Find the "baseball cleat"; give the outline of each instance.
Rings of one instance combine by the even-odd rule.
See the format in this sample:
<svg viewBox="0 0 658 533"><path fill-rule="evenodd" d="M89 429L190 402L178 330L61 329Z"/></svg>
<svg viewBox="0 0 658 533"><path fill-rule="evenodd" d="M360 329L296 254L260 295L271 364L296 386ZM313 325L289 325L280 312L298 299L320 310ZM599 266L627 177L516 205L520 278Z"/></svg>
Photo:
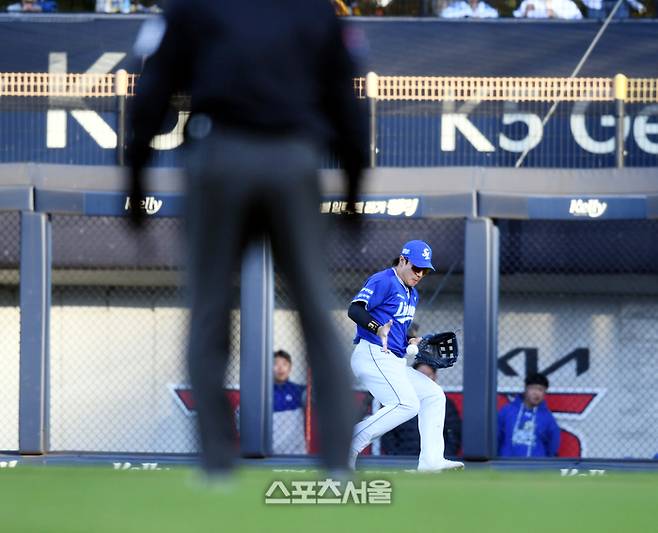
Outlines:
<svg viewBox="0 0 658 533"><path fill-rule="evenodd" d="M419 472L441 472L451 470L464 470L464 463L462 462L445 459L436 466L437 467L431 468L419 468Z"/></svg>

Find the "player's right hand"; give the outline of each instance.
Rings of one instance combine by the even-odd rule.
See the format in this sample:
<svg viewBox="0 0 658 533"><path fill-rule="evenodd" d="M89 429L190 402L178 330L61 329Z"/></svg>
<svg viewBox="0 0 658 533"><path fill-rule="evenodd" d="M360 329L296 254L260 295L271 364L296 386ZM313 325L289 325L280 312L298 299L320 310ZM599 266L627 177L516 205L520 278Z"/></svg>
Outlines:
<svg viewBox="0 0 658 533"><path fill-rule="evenodd" d="M389 333L392 325L392 319L385 324L379 327L377 331L377 336L381 339L382 345L382 352L388 352L387 342Z"/></svg>

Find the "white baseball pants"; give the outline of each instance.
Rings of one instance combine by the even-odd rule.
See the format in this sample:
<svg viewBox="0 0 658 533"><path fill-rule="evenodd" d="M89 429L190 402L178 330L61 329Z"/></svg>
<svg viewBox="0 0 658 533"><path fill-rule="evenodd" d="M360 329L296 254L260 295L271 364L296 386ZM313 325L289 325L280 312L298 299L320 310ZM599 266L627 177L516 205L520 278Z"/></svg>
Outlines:
<svg viewBox="0 0 658 533"><path fill-rule="evenodd" d="M378 411L355 426L352 442L353 452L360 452L375 439L418 414L418 421L421 443L418 470L432 470L438 468L444 460L444 446L443 431L446 401L443 389L435 382L420 372L408 366L405 358L399 358L392 353L383 353L380 346L368 342L362 339L356 346L351 357L351 367L356 377L383 406Z"/></svg>

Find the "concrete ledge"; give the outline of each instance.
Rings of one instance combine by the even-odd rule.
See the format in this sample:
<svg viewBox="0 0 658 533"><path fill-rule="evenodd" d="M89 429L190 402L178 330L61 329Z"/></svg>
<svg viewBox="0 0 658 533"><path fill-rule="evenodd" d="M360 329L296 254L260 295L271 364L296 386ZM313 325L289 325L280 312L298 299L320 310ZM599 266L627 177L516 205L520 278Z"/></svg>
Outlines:
<svg viewBox="0 0 658 533"><path fill-rule="evenodd" d="M367 171L362 190L363 195L395 196L399 195L425 197L433 216L473 216L476 212L476 194L485 197L510 197L510 209L518 214L519 202L534 196L598 195L617 196L642 196L647 198L647 218L658 218L658 183L657 168L594 169L524 169L469 167L433 167L413 168L383 167ZM86 166L21 163L17 164L0 164L0 192L4 186L8 191L25 187L34 187L37 191L102 192L125 192L128 188L128 174L125 168L113 166ZM182 168L148 169L146 178L147 190L161 194L173 194L185 192L185 176ZM321 170L320 175L321 187L325 195L342 195L346 186L341 170ZM21 208L25 209L25 198L22 192Z"/></svg>

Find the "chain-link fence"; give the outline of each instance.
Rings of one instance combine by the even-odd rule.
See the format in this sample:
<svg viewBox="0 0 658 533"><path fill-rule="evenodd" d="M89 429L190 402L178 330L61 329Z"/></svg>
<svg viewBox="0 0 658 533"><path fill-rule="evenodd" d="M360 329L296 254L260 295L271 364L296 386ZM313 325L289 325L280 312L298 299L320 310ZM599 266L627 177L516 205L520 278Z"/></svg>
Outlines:
<svg viewBox="0 0 658 533"><path fill-rule="evenodd" d="M420 302L415 318L420 335L441 330L462 328L463 318L463 289L464 221L460 219L450 220L415 219L397 220L371 219L364 221L361 232L356 236L350 229L339 224L333 215L327 215L330 225L325 246L332 290L332 301L328 303L334 317L339 338L335 340L336 351L346 357L350 354L355 330L354 324L347 316L347 308L367 278L376 272L390 267L392 260L398 256L404 243L413 239L423 239L433 247L433 262L438 271L422 281L419 286ZM273 440L275 444L284 440L275 432L280 431L291 442L304 444L275 447L274 453L314 453L317 449L312 398L312 378L306 363L306 350L295 307L285 280L277 274L275 282L274 349L287 351L292 357L292 367L289 377L290 381L301 385L305 394L297 405L290 405L290 411L297 411L280 416L276 411L276 394L282 394L275 389L275 420ZM440 372L437 379L455 402L458 417L461 416L462 368L459 364L454 368ZM403 454L410 439L417 439L417 435L400 435L399 444L394 444L383 450L380 442L374 443L367 453ZM378 407L368 392L362 390L360 384L355 383L355 399L364 417Z"/></svg>
<svg viewBox="0 0 658 533"><path fill-rule="evenodd" d="M658 390L655 385L658 369L658 221L553 222L541 221L503 221L499 223L501 239L498 392L499 407L514 399L516 394L523 392L526 374L541 371L550 381L545 401L561 429L558 456L610 458L654 458L658 453ZM537 441L549 442L548 415L528 402L526 409L508 408L502 425L506 429L507 451L513 443L514 453L528 454Z"/></svg>
<svg viewBox="0 0 658 533"><path fill-rule="evenodd" d="M0 326L3 332L0 338L0 421L0 450L18 450L19 378L20 334L19 282L20 246L20 213L0 213Z"/></svg>
<svg viewBox="0 0 658 533"><path fill-rule="evenodd" d="M183 297L182 220L165 218L149 220L141 233L136 234L125 219L101 217L53 216L53 289L50 330L49 405L50 427L50 450L79 450L123 452L188 453L196 451L195 408L186 371L185 356L188 315ZM239 314L236 309L231 326L231 358L226 377L227 393L237 412L239 381Z"/></svg>

